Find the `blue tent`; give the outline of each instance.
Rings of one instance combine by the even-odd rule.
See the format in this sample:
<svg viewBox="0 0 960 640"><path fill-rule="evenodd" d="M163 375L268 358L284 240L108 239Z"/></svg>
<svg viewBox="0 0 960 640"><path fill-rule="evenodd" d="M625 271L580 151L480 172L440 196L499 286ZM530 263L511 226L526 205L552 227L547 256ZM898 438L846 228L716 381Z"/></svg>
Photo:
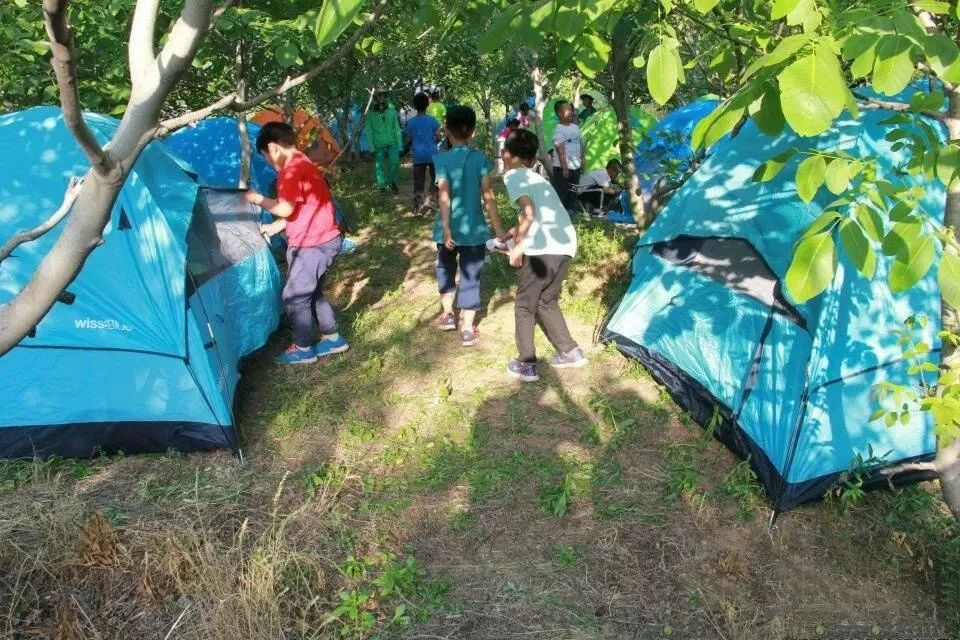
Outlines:
<svg viewBox="0 0 960 640"><path fill-rule="evenodd" d="M939 298L935 269L910 291L893 296L886 283L890 262L880 259L873 281L862 277L842 254L834 280L825 293L804 304L797 304L782 285L797 239L835 197L824 189L810 205L797 197L794 176L800 153L774 179L764 184L751 180L758 163L788 149L845 150L856 155L874 155L891 170L904 158L885 140L884 111L864 111L858 120L845 115L830 132L815 138L802 138L786 131L778 137L766 137L751 122L715 152L678 192L642 238L632 262L632 282L604 330L604 338L644 364L701 424L720 421L716 436L750 462L778 511L821 497L858 456L865 460L877 455L891 464L925 458L935 453L934 430L927 414L911 414L910 423L887 429L883 420L871 421L873 386L881 382L914 383L893 330L915 313L930 319L920 337L935 348L929 360L938 358ZM943 212L945 195L939 184L927 183L926 212Z"/></svg>
<svg viewBox="0 0 960 640"><path fill-rule="evenodd" d="M360 126L363 116L360 107L355 105L351 109L349 117L343 119L343 110L341 109L336 112L335 117L331 118L328 128L334 135L337 140L340 144L342 149L345 147L347 142L351 140L356 133L357 137L352 148L360 152L369 152L370 148L364 131ZM344 120L343 125L341 127L341 120Z"/></svg>
<svg viewBox="0 0 960 640"><path fill-rule="evenodd" d="M163 141L175 154L187 162L198 175L201 185L221 189L236 188L239 182L241 147L236 118L216 117L206 119L192 126L178 130ZM253 150L251 163L250 186L262 192L269 193L273 191L277 175L260 154ZM260 130L260 125L248 123L248 131L252 147Z"/></svg>
<svg viewBox="0 0 960 640"><path fill-rule="evenodd" d="M649 130L637 145L634 158L644 200L646 206L652 206L653 192L659 182L669 182L672 176L679 176L688 170L695 156L691 143L692 133L697 124L708 115L720 104L719 99L703 98L670 112ZM633 222L627 194L625 190L621 195L621 210L623 214L623 221L614 217L615 221Z"/></svg>
<svg viewBox="0 0 960 640"><path fill-rule="evenodd" d="M124 185L99 245L61 298L27 338L0 359L0 458L43 456L89 456L97 452L195 450L238 446L232 409L240 358L263 345L278 324L280 276L273 257L257 230L258 214L235 193L203 189L162 143L151 143L144 151ZM89 166L63 121L59 108L40 107L0 117L0 239L36 225L58 208L70 176L83 176ZM0 265L0 305L22 289L66 223L19 249ZM119 123L102 115L84 116L97 139L106 144Z"/></svg>

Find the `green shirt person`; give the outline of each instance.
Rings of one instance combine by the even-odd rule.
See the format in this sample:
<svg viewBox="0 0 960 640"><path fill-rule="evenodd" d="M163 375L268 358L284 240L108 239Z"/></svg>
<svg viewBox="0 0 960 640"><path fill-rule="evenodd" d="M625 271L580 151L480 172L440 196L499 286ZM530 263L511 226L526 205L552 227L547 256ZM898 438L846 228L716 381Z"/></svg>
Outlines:
<svg viewBox="0 0 960 640"><path fill-rule="evenodd" d="M440 92L435 90L430 93L430 103L426 111L427 115L432 116L440 123L441 127L445 125L446 111L446 107L440 99Z"/></svg>
<svg viewBox="0 0 960 640"><path fill-rule="evenodd" d="M384 192L389 189L396 193L400 192L396 182L399 169L399 159L402 136L396 108L388 102L386 93L381 91L375 94L372 108L367 115L365 125L365 135L374 155L377 187Z"/></svg>
<svg viewBox="0 0 960 640"><path fill-rule="evenodd" d="M580 96L584 108L580 113L578 117L580 124L583 124L586 120L597 112L597 110L594 106L594 98L588 94L584 94Z"/></svg>

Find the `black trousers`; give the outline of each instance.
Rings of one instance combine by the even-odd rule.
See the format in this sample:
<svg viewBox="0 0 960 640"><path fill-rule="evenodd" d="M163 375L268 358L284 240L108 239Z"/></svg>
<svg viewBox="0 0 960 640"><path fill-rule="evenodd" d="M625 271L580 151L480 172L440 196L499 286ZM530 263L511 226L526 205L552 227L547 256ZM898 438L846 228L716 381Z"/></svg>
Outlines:
<svg viewBox="0 0 960 640"><path fill-rule="evenodd" d="M525 256L521 267L515 308L516 342L519 355L518 359L522 362L536 362L536 355L534 333L537 320L539 320L548 338L559 353L567 353L578 346L571 336L558 304L562 288L571 260L570 256L556 255L539 255L537 256Z"/></svg>
<svg viewBox="0 0 960 640"><path fill-rule="evenodd" d="M414 206L418 207L424 202L424 194L425 188L429 189L431 194L435 189L436 178L435 165L431 161L430 163L422 163L414 164L413 168L414 186ZM425 184L428 171L430 176L430 181L429 185Z"/></svg>
<svg viewBox="0 0 960 640"><path fill-rule="evenodd" d="M562 169L558 167L553 167L553 185L563 205L568 209L572 209L575 204L576 198L571 190L571 186L579 184L581 173L581 169L569 170L568 173L569 177L564 178Z"/></svg>
<svg viewBox="0 0 960 640"><path fill-rule="evenodd" d="M601 192L597 190L591 190L580 193L577 197L580 201L594 208L601 208Z"/></svg>

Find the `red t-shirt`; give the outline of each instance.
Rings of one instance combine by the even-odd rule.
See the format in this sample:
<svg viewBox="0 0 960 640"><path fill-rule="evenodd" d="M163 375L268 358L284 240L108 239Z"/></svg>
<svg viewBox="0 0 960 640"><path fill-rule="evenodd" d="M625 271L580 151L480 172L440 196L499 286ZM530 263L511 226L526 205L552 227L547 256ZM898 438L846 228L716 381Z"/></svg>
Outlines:
<svg viewBox="0 0 960 640"><path fill-rule="evenodd" d="M320 245L335 239L340 233L336 220L335 209L330 191L319 169L302 152L297 152L287 163L279 174L277 190L279 199L294 205L294 212L287 220L286 231L288 245L294 247L311 247Z"/></svg>

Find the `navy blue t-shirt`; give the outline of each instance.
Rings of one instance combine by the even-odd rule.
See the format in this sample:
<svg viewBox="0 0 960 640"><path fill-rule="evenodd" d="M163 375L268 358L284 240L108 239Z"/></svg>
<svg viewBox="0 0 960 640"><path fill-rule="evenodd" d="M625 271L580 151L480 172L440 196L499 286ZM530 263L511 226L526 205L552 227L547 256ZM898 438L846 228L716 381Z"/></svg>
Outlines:
<svg viewBox="0 0 960 640"><path fill-rule="evenodd" d="M436 119L427 115L417 115L409 120L406 126L407 133L412 141L412 154L414 164L432 163L437 151L436 132L440 129L440 125Z"/></svg>

